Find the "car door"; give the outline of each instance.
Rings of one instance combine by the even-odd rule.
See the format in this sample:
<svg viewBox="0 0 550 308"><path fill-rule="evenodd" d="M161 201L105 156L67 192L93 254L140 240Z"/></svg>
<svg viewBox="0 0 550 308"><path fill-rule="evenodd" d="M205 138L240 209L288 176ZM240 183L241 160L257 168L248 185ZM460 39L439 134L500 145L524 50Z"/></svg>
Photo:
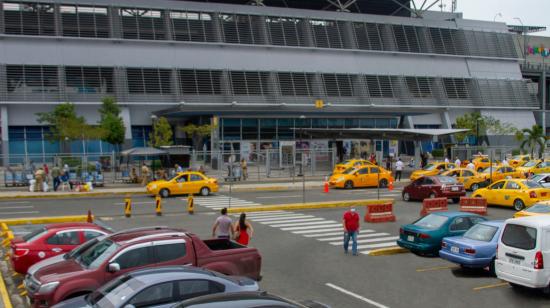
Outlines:
<svg viewBox="0 0 550 308"><path fill-rule="evenodd" d="M430 177L424 177L422 183L420 191L419 199L423 199L428 198L432 190L435 183L434 182Z"/></svg>
<svg viewBox="0 0 550 308"><path fill-rule="evenodd" d="M499 201L500 201L498 204L509 206L513 206L513 201L517 199L519 196L521 188L519 184L514 181L507 181L507 182L502 192L499 197Z"/></svg>
<svg viewBox="0 0 550 308"><path fill-rule="evenodd" d="M121 307L132 307L139 308L143 307L158 308L170 307L170 305L176 302L176 297L177 293L176 286L175 282L170 280L166 282L161 283L150 286L142 290L138 293L133 296L130 300Z"/></svg>
<svg viewBox="0 0 550 308"><path fill-rule="evenodd" d="M366 186L372 187L374 186L378 186L378 183L380 168L376 167L371 167L369 172L366 178L367 178Z"/></svg>
<svg viewBox="0 0 550 308"><path fill-rule="evenodd" d="M189 174L186 173L179 176L179 177L175 179L175 187L173 191L174 194L186 194L189 189Z"/></svg>
<svg viewBox="0 0 550 308"><path fill-rule="evenodd" d="M42 255L39 252L39 256L43 255L43 258L47 258L61 254L67 252L71 250L82 243L80 230L67 230L63 231L59 231L54 234L45 240L45 250Z"/></svg>
<svg viewBox="0 0 550 308"><path fill-rule="evenodd" d="M176 282L177 287L178 291L177 300L180 301L205 295L219 293L224 292L225 288L223 284L213 281L202 279L188 279L184 280L180 280Z"/></svg>
<svg viewBox="0 0 550 308"><path fill-rule="evenodd" d="M462 170L461 173L460 180L461 178L461 183L463 183L463 184L469 181L474 175L474 173L470 170Z"/></svg>
<svg viewBox="0 0 550 308"><path fill-rule="evenodd" d="M485 192L484 196L489 204L498 204L496 203L498 196L502 194L502 190L506 181L499 181L489 186L486 193Z"/></svg>
<svg viewBox="0 0 550 308"><path fill-rule="evenodd" d="M111 264L115 263L119 265L120 270L113 272L109 272L108 265L105 268L107 272L105 281L109 281L114 278L134 270L144 268L151 265L155 263L154 253L152 243L151 242L147 243L142 243L127 247L114 255L107 264Z"/></svg>
<svg viewBox="0 0 550 308"><path fill-rule="evenodd" d="M420 199L421 193L422 185L424 178L422 177L418 179L417 179L411 183L410 187L407 191L409 194L411 199Z"/></svg>
<svg viewBox="0 0 550 308"><path fill-rule="evenodd" d="M471 226L471 221L467 218L469 217L462 216L458 216L453 219L449 226L449 236L456 236L461 235L467 231Z"/></svg>
<svg viewBox="0 0 550 308"><path fill-rule="evenodd" d="M193 265L193 254L188 252L192 251L192 247L188 247L188 246L185 240L180 238L180 239L165 240L161 241L157 241L153 242L153 247L155 260L157 265L161 266L178 265Z"/></svg>
<svg viewBox="0 0 550 308"><path fill-rule="evenodd" d="M362 187L366 186L368 181L367 179L369 174L368 175L369 168L367 167L363 167L355 172L353 178L354 187Z"/></svg>
<svg viewBox="0 0 550 308"><path fill-rule="evenodd" d="M192 173L190 174L189 175L189 183L188 190L184 193L187 193L198 194L201 188L205 186L207 186L206 179L206 178L201 175Z"/></svg>

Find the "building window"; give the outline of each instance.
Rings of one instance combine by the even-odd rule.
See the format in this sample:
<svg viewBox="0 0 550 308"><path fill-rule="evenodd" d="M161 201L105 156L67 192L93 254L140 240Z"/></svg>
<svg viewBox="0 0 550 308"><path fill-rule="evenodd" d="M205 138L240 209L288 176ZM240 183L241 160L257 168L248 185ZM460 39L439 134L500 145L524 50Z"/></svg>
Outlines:
<svg viewBox="0 0 550 308"><path fill-rule="evenodd" d="M370 97L385 98L391 98L395 97L391 77L389 76L366 76L367 85Z"/></svg>
<svg viewBox="0 0 550 308"><path fill-rule="evenodd" d="M278 139L289 140L295 139L294 138L294 129L293 131L294 124L293 119L278 119L277 121L277 125Z"/></svg>
<svg viewBox="0 0 550 308"><path fill-rule="evenodd" d="M68 93L87 94L109 94L113 93L113 68L85 67L66 67L65 70L67 90Z"/></svg>
<svg viewBox="0 0 550 308"><path fill-rule="evenodd" d="M265 72L230 72L230 75L233 92L234 95L266 95L269 93L268 89L268 85L269 73Z"/></svg>
<svg viewBox="0 0 550 308"><path fill-rule="evenodd" d="M180 70L179 73L181 85L181 90L183 94L193 94L198 95L202 94L209 95L217 95L221 94L221 85L222 71L194 70Z"/></svg>
<svg viewBox="0 0 550 308"><path fill-rule="evenodd" d="M326 20L309 20L312 29L315 45L316 47L329 48L342 48L344 47L342 39L342 34L338 22L334 21Z"/></svg>
<svg viewBox="0 0 550 308"><path fill-rule="evenodd" d="M220 14L219 16L224 36L224 42L238 44L264 44L265 41L260 30L262 28L261 19L259 16L255 16L232 14Z"/></svg>
<svg viewBox="0 0 550 308"><path fill-rule="evenodd" d="M312 128L323 128L323 129L327 128L328 123L327 119L317 118L313 119L312 120Z"/></svg>
<svg viewBox="0 0 550 308"><path fill-rule="evenodd" d="M293 46L307 46L306 34L304 31L304 25L305 21L302 19L286 17L279 17L269 16L265 20L270 37L270 41L272 45Z"/></svg>
<svg viewBox="0 0 550 308"><path fill-rule="evenodd" d="M150 126L133 126L131 127L132 137L132 146L135 147L139 147L148 146L148 143L150 139L149 136L152 131L152 127Z"/></svg>
<svg viewBox="0 0 550 308"><path fill-rule="evenodd" d="M225 118L222 123L223 123L223 139L226 140L240 140L241 138L241 120L239 119Z"/></svg>
<svg viewBox="0 0 550 308"><path fill-rule="evenodd" d="M312 87L310 81L313 77L313 74L305 73L277 73L279 85L281 92L282 96L306 96L310 97L313 96L313 92Z"/></svg>
<svg viewBox="0 0 550 308"><path fill-rule="evenodd" d="M161 94L165 95L171 93L171 71L167 69L150 69L130 68L127 69L128 89L130 94Z"/></svg>
<svg viewBox="0 0 550 308"><path fill-rule="evenodd" d="M109 26L110 26L107 8L103 7L84 6L66 5L62 5L60 9L62 21L62 30L63 36L80 37L107 38L109 37Z"/></svg>
<svg viewBox="0 0 550 308"><path fill-rule="evenodd" d="M244 118L246 119L242 119L242 139L245 140L257 140L258 138L258 119L252 119Z"/></svg>
<svg viewBox="0 0 550 308"><path fill-rule="evenodd" d="M469 84L471 81L466 79L450 78L443 78L443 83L447 97L447 98L452 99L471 99L469 88Z"/></svg>
<svg viewBox="0 0 550 308"><path fill-rule="evenodd" d="M215 42L216 40L215 32L212 15L208 13L194 12L190 12L170 11L170 18L173 35L174 40L181 41L208 42Z"/></svg>
<svg viewBox="0 0 550 308"><path fill-rule="evenodd" d="M353 23L353 27L356 40L359 49L368 50L385 50L382 38L381 31L381 27L384 26L380 24L368 23Z"/></svg>
<svg viewBox="0 0 550 308"><path fill-rule="evenodd" d="M59 97L58 77L57 72L57 67L51 66L21 66L10 65L6 66L7 86L9 97L13 97L15 99L55 99Z"/></svg>
<svg viewBox="0 0 550 308"><path fill-rule="evenodd" d="M277 120L275 119L260 119L260 138L264 140L270 140L277 139Z"/></svg>
<svg viewBox="0 0 550 308"><path fill-rule="evenodd" d="M433 96L432 88L433 82L433 78L423 77L405 77L405 81L407 85L408 90L414 98L432 98Z"/></svg>
<svg viewBox="0 0 550 308"><path fill-rule="evenodd" d="M56 36L54 10L54 4L48 3L26 3L4 2L3 5L4 14L5 34L29 35Z"/></svg>
<svg viewBox="0 0 550 308"><path fill-rule="evenodd" d="M123 38L128 39L153 40L164 40L165 38L164 16L161 10L157 10L130 8L122 8L118 10L121 18Z"/></svg>
<svg viewBox="0 0 550 308"><path fill-rule="evenodd" d="M417 27L409 26L397 25L393 25L392 27L394 35L394 38L398 47L398 51L403 52L415 52L417 53L421 51L420 43L417 32Z"/></svg>
<svg viewBox="0 0 550 308"><path fill-rule="evenodd" d="M325 89L327 96L333 96L337 97L348 96L353 96L352 77L348 75L338 74L323 74L322 76L324 84Z"/></svg>

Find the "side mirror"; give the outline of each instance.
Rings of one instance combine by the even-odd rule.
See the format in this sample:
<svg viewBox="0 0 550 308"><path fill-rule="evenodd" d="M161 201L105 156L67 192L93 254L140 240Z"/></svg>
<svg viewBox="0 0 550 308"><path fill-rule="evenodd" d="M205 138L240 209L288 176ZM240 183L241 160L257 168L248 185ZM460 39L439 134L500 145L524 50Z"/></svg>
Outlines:
<svg viewBox="0 0 550 308"><path fill-rule="evenodd" d="M111 273L114 273L120 271L120 265L117 263L110 263L108 266L108 267L107 271Z"/></svg>

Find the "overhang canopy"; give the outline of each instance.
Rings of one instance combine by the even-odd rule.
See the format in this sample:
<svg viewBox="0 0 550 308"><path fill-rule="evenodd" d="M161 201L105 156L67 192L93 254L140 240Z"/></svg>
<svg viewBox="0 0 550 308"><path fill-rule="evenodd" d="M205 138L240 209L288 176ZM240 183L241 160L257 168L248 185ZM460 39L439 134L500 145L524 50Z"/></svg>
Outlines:
<svg viewBox="0 0 550 308"><path fill-rule="evenodd" d="M469 131L468 129L397 129L375 128L361 128L337 129L297 128L296 131L304 137L309 136L317 138L338 139L384 139L408 141L416 141L431 140L435 137L446 136Z"/></svg>

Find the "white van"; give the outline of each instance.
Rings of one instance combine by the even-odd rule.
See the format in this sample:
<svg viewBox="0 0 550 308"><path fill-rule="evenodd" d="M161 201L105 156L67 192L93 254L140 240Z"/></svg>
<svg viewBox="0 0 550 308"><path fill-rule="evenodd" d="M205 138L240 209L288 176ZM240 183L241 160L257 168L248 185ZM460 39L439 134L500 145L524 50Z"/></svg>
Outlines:
<svg viewBox="0 0 550 308"><path fill-rule="evenodd" d="M508 282L513 286L523 286L533 288L542 288L545 292L550 292L550 217L545 215L538 216L526 217L506 220L505 225L500 237L497 249L497 256L495 261L496 269L496 273L499 278ZM544 266L544 260L547 260L547 267Z"/></svg>

